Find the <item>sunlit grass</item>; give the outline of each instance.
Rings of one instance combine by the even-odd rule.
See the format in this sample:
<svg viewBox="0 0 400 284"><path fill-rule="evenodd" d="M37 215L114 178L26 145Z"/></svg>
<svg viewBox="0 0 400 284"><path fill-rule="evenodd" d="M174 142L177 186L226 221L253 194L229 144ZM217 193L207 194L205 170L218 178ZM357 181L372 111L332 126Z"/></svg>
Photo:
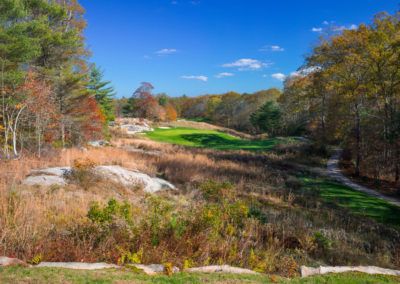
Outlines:
<svg viewBox="0 0 400 284"><path fill-rule="evenodd" d="M320 196L325 200L336 204L341 207L347 208L352 212L356 214L372 218L382 223L400 226L400 208L393 205L381 199L369 195L362 192L356 191L347 186L343 185L339 183L322 178L310 177L304 177L302 178L305 188L313 190L318 190Z"/></svg>
<svg viewBox="0 0 400 284"><path fill-rule="evenodd" d="M0 283L72 283L76 284L103 283L180 283L249 283L284 283L288 284L293 283L303 284L308 283L327 283L336 284L347 283L351 284L372 283L399 283L400 279L394 276L372 275L357 273L333 274L303 278L288 279L260 274L258 275L210 274L198 274L178 273L170 277L163 275L153 276L149 276L142 274L138 274L128 270L115 270L83 271L62 269L50 268L26 268L14 267L12 268L0 268Z"/></svg>
<svg viewBox="0 0 400 284"><path fill-rule="evenodd" d="M293 138L273 138L262 140L244 140L225 133L213 130L207 130L191 128L187 128L177 127L179 128L163 129L156 129L152 132L148 132L146 135L151 139L156 141L169 143L179 145L194 147L209 148L223 150L247 150L254 151L269 150L275 147L276 145L290 141Z"/></svg>

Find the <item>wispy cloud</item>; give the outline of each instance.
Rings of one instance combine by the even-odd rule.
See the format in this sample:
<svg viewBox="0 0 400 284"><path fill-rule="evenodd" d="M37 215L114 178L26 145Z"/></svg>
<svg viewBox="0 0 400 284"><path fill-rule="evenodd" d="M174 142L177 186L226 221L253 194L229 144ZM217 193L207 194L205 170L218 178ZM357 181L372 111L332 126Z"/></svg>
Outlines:
<svg viewBox="0 0 400 284"><path fill-rule="evenodd" d="M170 55L174 54L178 52L178 50L173 48L165 48L160 50L159 50L154 53L158 55L160 56L169 55Z"/></svg>
<svg viewBox="0 0 400 284"><path fill-rule="evenodd" d="M280 81L284 81L286 79L286 75L282 73L275 73L270 76L275 79Z"/></svg>
<svg viewBox="0 0 400 284"><path fill-rule="evenodd" d="M319 27L314 27L310 30L313 32L321 33L323 30L323 28Z"/></svg>
<svg viewBox="0 0 400 284"><path fill-rule="evenodd" d="M320 27L314 27L310 30L313 32L320 33L332 31L330 32L341 32L345 30L354 30L358 28L358 25L354 24L346 25L337 25L336 26L335 21L323 21L322 24L324 26Z"/></svg>
<svg viewBox="0 0 400 284"><path fill-rule="evenodd" d="M346 30L354 30L358 28L358 26L354 24L352 24L348 26L341 25L343 26L334 26L333 25L332 30L338 32Z"/></svg>
<svg viewBox="0 0 400 284"><path fill-rule="evenodd" d="M214 77L221 79L219 78L222 78L231 77L235 75L232 73L227 72L223 72L218 74Z"/></svg>
<svg viewBox="0 0 400 284"><path fill-rule="evenodd" d="M222 65L222 67L231 68L238 68L239 71L252 70L258 70L262 69L271 65L271 63L266 63L259 60L247 58L243 58L245 59L240 59L231 63L227 63Z"/></svg>
<svg viewBox="0 0 400 284"><path fill-rule="evenodd" d="M199 75L198 76L192 75L185 75L181 76L182 79L193 80L197 80L201 81L206 82L208 81L208 77L207 76Z"/></svg>
<svg viewBox="0 0 400 284"><path fill-rule="evenodd" d="M269 51L274 52L283 52L285 49L282 47L278 45L267 45L263 47L259 50L265 52Z"/></svg>

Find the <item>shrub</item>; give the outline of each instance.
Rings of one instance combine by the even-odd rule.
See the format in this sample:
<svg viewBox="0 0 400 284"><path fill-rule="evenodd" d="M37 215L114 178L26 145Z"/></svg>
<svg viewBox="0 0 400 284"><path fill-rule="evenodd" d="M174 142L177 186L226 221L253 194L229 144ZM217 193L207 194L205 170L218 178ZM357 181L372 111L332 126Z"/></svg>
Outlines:
<svg viewBox="0 0 400 284"><path fill-rule="evenodd" d="M87 216L91 221L95 223L102 224L109 223L118 218L124 219L128 223L132 223L132 209L130 205L126 202L120 203L114 199L111 199L103 209L98 203L93 203L88 212Z"/></svg>
<svg viewBox="0 0 400 284"><path fill-rule="evenodd" d="M249 210L248 218L253 218L261 222L262 224L266 224L268 221L267 215L262 211L259 207L251 206Z"/></svg>
<svg viewBox="0 0 400 284"><path fill-rule="evenodd" d="M329 250L332 246L332 241L330 240L320 232L316 232L314 235L314 241L319 249L320 249L324 251Z"/></svg>
<svg viewBox="0 0 400 284"><path fill-rule="evenodd" d="M233 186L230 182L225 182L221 183L211 180L205 182L200 185L200 189L204 198L208 201L215 202L220 202L224 200L224 199L228 199L232 197Z"/></svg>
<svg viewBox="0 0 400 284"><path fill-rule="evenodd" d="M93 161L87 158L85 159L75 159L72 167L72 171L66 177L72 182L77 184L83 188L87 190L97 179L97 178L94 172L94 169L96 165Z"/></svg>
<svg viewBox="0 0 400 284"><path fill-rule="evenodd" d="M120 265L129 264L138 264L142 263L143 253L143 249L141 249L137 252L136 253L132 253L123 249L119 247L118 246L118 251L119 249L121 255L120 256L118 260L118 264Z"/></svg>

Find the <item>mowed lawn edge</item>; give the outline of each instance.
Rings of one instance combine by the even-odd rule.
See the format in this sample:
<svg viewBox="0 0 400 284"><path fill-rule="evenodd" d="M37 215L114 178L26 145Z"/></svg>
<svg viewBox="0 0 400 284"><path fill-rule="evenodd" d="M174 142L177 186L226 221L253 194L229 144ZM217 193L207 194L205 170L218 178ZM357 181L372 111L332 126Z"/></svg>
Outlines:
<svg viewBox="0 0 400 284"><path fill-rule="evenodd" d="M213 274L187 273L178 273L171 276L162 275L150 276L136 273L127 269L118 270L114 269L91 271L73 270L53 268L33 268L11 267L9 268L0 268L0 283L16 283L71 283L75 284L106 283L202 283L277 283L294 284L317 283L327 283L336 284L347 283L351 284L372 283L399 283L400 277L379 275L371 275L359 273L329 274L303 278L286 279L278 276L272 276L264 274L254 275L246 275L224 274L217 273Z"/></svg>

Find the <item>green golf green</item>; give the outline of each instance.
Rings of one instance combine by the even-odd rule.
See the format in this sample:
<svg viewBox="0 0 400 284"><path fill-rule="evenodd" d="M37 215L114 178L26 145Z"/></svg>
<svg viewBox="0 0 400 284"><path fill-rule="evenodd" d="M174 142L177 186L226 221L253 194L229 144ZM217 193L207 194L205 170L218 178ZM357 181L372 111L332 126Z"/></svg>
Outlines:
<svg viewBox="0 0 400 284"><path fill-rule="evenodd" d="M179 145L194 147L209 148L223 150L249 150L256 151L269 150L279 144L288 142L294 138L274 138L263 140L244 140L225 133L213 130L205 130L201 129L177 127L177 128L164 129L158 128L151 132L146 133L147 137L155 141L169 143Z"/></svg>

